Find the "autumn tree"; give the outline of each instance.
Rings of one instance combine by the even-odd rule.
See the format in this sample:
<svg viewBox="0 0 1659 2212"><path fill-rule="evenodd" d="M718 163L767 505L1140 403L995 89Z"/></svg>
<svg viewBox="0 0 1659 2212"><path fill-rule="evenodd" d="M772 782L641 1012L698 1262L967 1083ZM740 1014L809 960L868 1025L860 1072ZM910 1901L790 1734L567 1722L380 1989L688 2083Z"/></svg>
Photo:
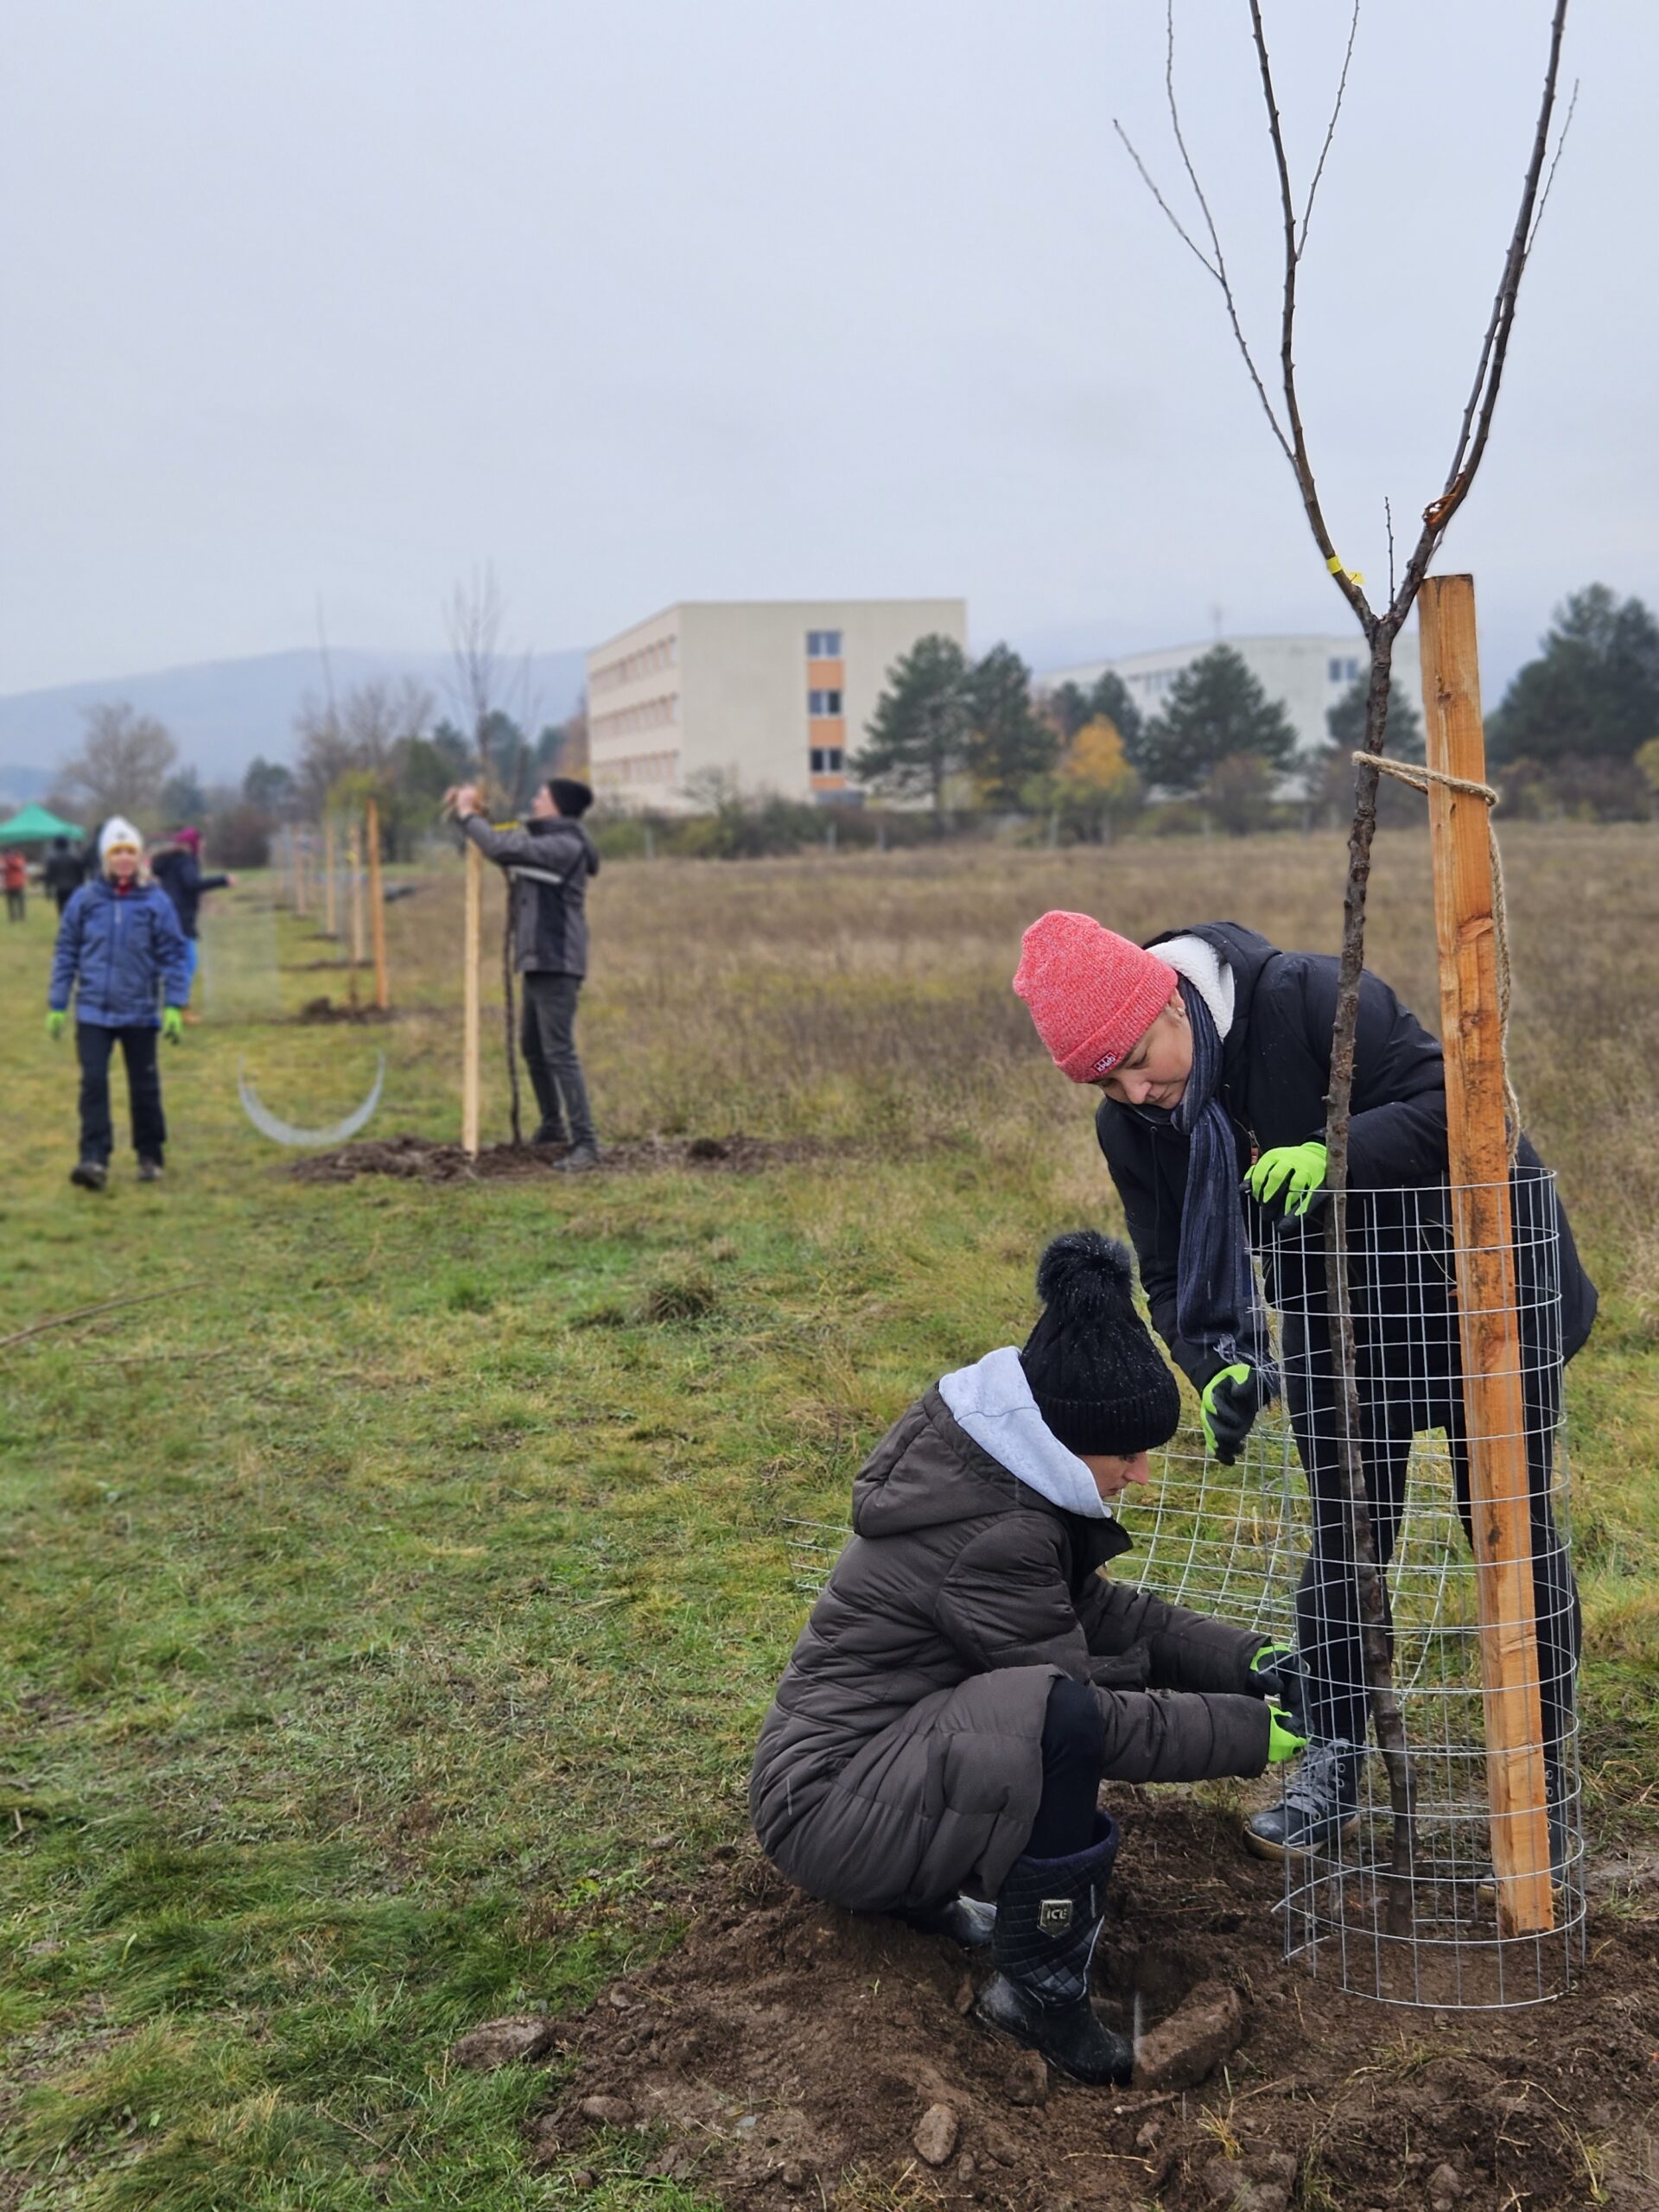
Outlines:
<svg viewBox="0 0 1659 2212"><path fill-rule="evenodd" d="M1062 823L1075 839L1108 842L1119 822L1140 803L1140 783L1118 728L1111 719L1103 715L1091 718L1077 731L1060 761L1056 779L1056 802Z"/></svg>

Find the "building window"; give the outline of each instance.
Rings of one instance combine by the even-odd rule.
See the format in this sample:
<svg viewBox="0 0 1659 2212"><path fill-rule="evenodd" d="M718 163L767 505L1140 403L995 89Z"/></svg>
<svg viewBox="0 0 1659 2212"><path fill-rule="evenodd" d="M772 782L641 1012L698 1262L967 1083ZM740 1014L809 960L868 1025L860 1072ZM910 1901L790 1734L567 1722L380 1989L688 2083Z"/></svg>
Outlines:
<svg viewBox="0 0 1659 2212"><path fill-rule="evenodd" d="M827 774L841 774L843 771L844 753L842 747L810 747L810 772L816 775Z"/></svg>
<svg viewBox="0 0 1659 2212"><path fill-rule="evenodd" d="M809 714L815 717L840 715L842 711L842 694L840 689L809 690Z"/></svg>
<svg viewBox="0 0 1659 2212"><path fill-rule="evenodd" d="M1359 664L1357 658L1332 658L1327 663L1327 681L1333 684L1340 683L1351 683L1358 677Z"/></svg>
<svg viewBox="0 0 1659 2212"><path fill-rule="evenodd" d="M806 642L807 657L810 658L836 658L841 656L842 649L842 633L838 630L809 631Z"/></svg>

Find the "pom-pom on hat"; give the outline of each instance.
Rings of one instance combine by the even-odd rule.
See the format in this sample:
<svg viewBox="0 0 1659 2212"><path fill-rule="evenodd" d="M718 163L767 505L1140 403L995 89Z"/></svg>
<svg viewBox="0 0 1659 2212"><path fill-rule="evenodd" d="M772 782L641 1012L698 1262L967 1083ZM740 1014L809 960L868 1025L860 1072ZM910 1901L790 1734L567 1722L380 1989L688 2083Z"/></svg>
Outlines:
<svg viewBox="0 0 1659 2212"><path fill-rule="evenodd" d="M1179 986L1178 974L1169 964L1083 913L1053 909L1027 928L1013 988L1027 1004L1040 1038L1060 1071L1076 1083L1093 1083L1118 1065L1153 1023Z"/></svg>
<svg viewBox="0 0 1659 2212"><path fill-rule="evenodd" d="M1133 1303L1133 1263L1126 1246L1096 1231L1084 1230L1060 1235L1047 1246L1038 1266L1037 1288L1046 1307L1019 1356L1037 1407L1049 1430L1073 1452L1132 1457L1166 1443L1179 1426L1180 1403L1178 1386Z"/></svg>

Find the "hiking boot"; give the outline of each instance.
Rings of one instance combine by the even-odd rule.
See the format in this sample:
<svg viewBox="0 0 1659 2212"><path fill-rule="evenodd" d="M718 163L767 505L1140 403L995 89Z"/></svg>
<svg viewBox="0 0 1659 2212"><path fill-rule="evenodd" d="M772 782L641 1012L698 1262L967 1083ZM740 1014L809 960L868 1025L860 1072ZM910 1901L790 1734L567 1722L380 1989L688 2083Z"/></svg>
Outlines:
<svg viewBox="0 0 1659 2212"><path fill-rule="evenodd" d="M1280 1861L1293 1854L1328 1851L1353 1830L1357 1820L1357 1785L1361 1753L1355 1745L1340 1741L1311 1740L1287 1781L1281 1802L1255 1815L1246 1822L1243 1832L1246 1847L1258 1856Z"/></svg>
<svg viewBox="0 0 1659 2212"><path fill-rule="evenodd" d="M581 1173L598 1168L602 1163L601 1155L596 1143L590 1141L575 1146L561 1160L556 1163L556 1172L569 1173Z"/></svg>
<svg viewBox="0 0 1659 2212"><path fill-rule="evenodd" d="M1109 1815L1096 1814L1096 1841L1089 1850L1070 1858L1046 1860L1023 1857L1015 1862L998 1895L992 1949L996 1971L980 1993L976 2008L979 2018L1039 2052L1072 2077L1090 2084L1128 2083L1133 2070L1133 2045L1099 2022L1089 1998L1089 1968L1102 1922L1104 1895L1116 1848L1117 1829Z"/></svg>
<svg viewBox="0 0 1659 2212"><path fill-rule="evenodd" d="M137 1164L137 1179L140 1183L152 1184L162 1180L164 1172L162 1161L156 1159L141 1156Z"/></svg>
<svg viewBox="0 0 1659 2212"><path fill-rule="evenodd" d="M997 1915L995 1905L960 1893L940 1904L923 1910L902 1911L893 1916L920 1932L944 1935L967 1949L981 1949L992 1945Z"/></svg>
<svg viewBox="0 0 1659 2212"><path fill-rule="evenodd" d="M108 1179L108 1171L105 1163L90 1159L83 1159L71 1170L69 1179L73 1184L87 1190L100 1191L105 1187Z"/></svg>

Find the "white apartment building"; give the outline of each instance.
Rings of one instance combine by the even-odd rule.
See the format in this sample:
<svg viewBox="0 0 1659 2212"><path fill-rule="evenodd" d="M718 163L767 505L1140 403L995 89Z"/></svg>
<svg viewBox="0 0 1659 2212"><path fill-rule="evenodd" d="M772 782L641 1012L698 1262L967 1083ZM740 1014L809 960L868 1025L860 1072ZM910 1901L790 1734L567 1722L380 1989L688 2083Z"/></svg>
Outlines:
<svg viewBox="0 0 1659 2212"><path fill-rule="evenodd" d="M1044 674L1038 683L1047 693L1071 681L1087 691L1108 670L1120 677L1144 716L1157 715L1178 675L1219 643L1233 648L1247 664L1270 700L1281 701L1296 733L1300 752L1319 753L1330 742L1325 713L1349 689L1368 661L1363 640L1356 630L1340 633L1227 637L1105 660ZM1393 663L1395 683L1421 709L1421 683L1417 633L1414 627L1396 639Z"/></svg>
<svg viewBox="0 0 1659 2212"><path fill-rule="evenodd" d="M686 810L688 780L710 770L735 777L743 790L834 804L857 798L848 758L858 749L893 665L925 635L941 632L967 647L966 601L945 600L681 602L607 640L588 654L590 781L600 800L634 810Z"/></svg>

